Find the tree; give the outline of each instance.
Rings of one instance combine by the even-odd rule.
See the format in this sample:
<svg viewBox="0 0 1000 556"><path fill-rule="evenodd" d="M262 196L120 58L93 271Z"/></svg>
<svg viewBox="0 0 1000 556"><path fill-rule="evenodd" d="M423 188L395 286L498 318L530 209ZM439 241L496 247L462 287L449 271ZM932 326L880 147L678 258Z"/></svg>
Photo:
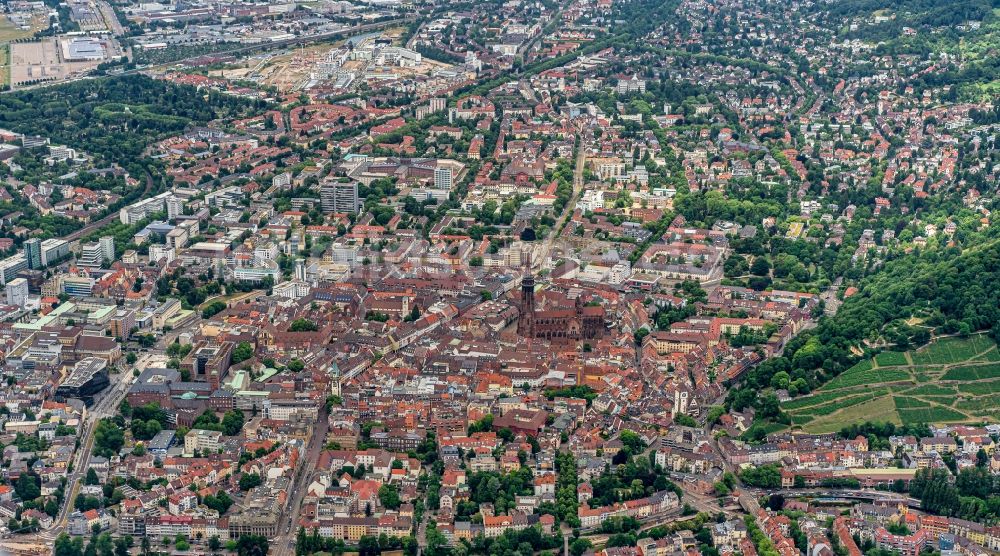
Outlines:
<svg viewBox="0 0 1000 556"><path fill-rule="evenodd" d="M698 425L697 421L689 415L682 413L678 413L674 418L674 422L680 425L690 427L697 427Z"/></svg>
<svg viewBox="0 0 1000 556"><path fill-rule="evenodd" d="M359 540L358 546L359 548L359 556L375 556L380 553L380 550L378 541L378 537L371 535L364 535Z"/></svg>
<svg viewBox="0 0 1000 556"><path fill-rule="evenodd" d="M203 502L206 506L219 512L220 515L225 514L232 505L233 501L224 491L220 491L217 495L209 495L204 498Z"/></svg>
<svg viewBox="0 0 1000 556"><path fill-rule="evenodd" d="M239 434L244 424L244 415L241 410L236 409L225 412L222 422L222 432L228 436L235 436Z"/></svg>
<svg viewBox="0 0 1000 556"><path fill-rule="evenodd" d="M289 328L289 332L299 332L318 331L318 326L314 322L304 318L300 318L293 321Z"/></svg>
<svg viewBox="0 0 1000 556"><path fill-rule="evenodd" d="M757 276L767 276L770 270L770 265L765 257L761 256L757 256L754 260L750 268L751 273Z"/></svg>
<svg viewBox="0 0 1000 556"><path fill-rule="evenodd" d="M219 301L214 301L202 310L202 318L208 319L226 309L227 307L226 303Z"/></svg>
<svg viewBox="0 0 1000 556"><path fill-rule="evenodd" d="M588 539L582 538L578 538L571 542L569 547L570 553L574 556L582 556L586 551L592 547L592 543Z"/></svg>
<svg viewBox="0 0 1000 556"><path fill-rule="evenodd" d="M269 545L267 537L260 535L244 535L239 537L236 543L236 551L239 556L264 556L268 553Z"/></svg>
<svg viewBox="0 0 1000 556"><path fill-rule="evenodd" d="M125 439L123 430L119 427L115 425L113 421L109 419L102 419L95 428L94 453L101 456L109 458L117 454L124 444Z"/></svg>
<svg viewBox="0 0 1000 556"><path fill-rule="evenodd" d="M59 505L55 498L51 497L46 501L43 510L44 512L51 517L54 518L58 515L59 511Z"/></svg>
<svg viewBox="0 0 1000 556"><path fill-rule="evenodd" d="M88 468L85 479L85 485L96 485L100 484L100 480L94 468Z"/></svg>
<svg viewBox="0 0 1000 556"><path fill-rule="evenodd" d="M253 473L242 475L239 481L239 488L243 491L247 491L253 488L262 484L262 480L259 474Z"/></svg>
<svg viewBox="0 0 1000 556"><path fill-rule="evenodd" d="M24 501L32 501L41 496L40 479L38 475L31 473L21 473L14 485L16 494Z"/></svg>
<svg viewBox="0 0 1000 556"><path fill-rule="evenodd" d="M97 509L101 507L101 501L98 497L90 496L80 493L74 501L74 508L81 512L93 509Z"/></svg>
<svg viewBox="0 0 1000 556"><path fill-rule="evenodd" d="M763 488L777 488L781 486L781 477L780 468L775 464L756 467L749 467L740 472L740 477L748 486Z"/></svg>
<svg viewBox="0 0 1000 556"><path fill-rule="evenodd" d="M395 510L400 507L401 502L397 486L392 484L384 484L379 488L378 495L381 503L385 508Z"/></svg>
<svg viewBox="0 0 1000 556"><path fill-rule="evenodd" d="M83 537L72 538L66 533L61 533L55 540L53 551L53 556L83 556Z"/></svg>
<svg viewBox="0 0 1000 556"><path fill-rule="evenodd" d="M254 351L253 345L248 342L241 342L232 350L231 360L233 364L239 363L247 360L253 357Z"/></svg>

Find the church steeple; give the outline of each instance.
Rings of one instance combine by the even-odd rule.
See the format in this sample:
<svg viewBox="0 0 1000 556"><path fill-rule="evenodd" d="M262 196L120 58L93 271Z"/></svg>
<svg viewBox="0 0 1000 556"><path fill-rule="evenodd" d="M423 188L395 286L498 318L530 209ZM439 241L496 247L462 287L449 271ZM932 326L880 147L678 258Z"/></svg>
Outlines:
<svg viewBox="0 0 1000 556"><path fill-rule="evenodd" d="M531 267L530 255L524 267L521 285L521 302L520 313L518 323L518 334L523 337L534 338L534 324L535 302L534 295L535 283Z"/></svg>

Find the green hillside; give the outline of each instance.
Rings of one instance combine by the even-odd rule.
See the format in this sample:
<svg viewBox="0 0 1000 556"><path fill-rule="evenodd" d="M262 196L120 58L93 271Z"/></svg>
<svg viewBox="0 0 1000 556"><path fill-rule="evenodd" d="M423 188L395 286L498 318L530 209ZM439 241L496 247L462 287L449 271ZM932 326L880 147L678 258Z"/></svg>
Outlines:
<svg viewBox="0 0 1000 556"><path fill-rule="evenodd" d="M1000 418L1000 354L995 343L987 335L979 334L965 338L955 337L943 338L915 351L903 352L885 352L860 362L814 391L812 395L794 399L782 404L782 408L791 418L793 425L811 433L834 432L848 425L866 421L880 421L900 424L923 423L966 422Z"/></svg>

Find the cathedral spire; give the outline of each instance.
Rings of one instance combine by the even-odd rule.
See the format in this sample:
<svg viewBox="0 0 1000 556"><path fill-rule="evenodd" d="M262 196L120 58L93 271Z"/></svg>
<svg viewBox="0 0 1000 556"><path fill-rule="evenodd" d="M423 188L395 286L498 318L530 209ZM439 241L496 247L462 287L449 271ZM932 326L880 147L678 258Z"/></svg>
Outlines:
<svg viewBox="0 0 1000 556"><path fill-rule="evenodd" d="M521 302L520 313L518 323L518 334L524 337L530 338L534 338L534 325L535 303L534 295L535 283L531 268L530 253L529 253L523 272L521 284Z"/></svg>

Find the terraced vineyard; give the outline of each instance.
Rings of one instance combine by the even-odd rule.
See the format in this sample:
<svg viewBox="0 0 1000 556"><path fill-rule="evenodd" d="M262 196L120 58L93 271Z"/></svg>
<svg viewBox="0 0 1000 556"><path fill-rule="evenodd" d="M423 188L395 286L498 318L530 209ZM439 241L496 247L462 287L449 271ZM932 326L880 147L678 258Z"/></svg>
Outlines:
<svg viewBox="0 0 1000 556"><path fill-rule="evenodd" d="M782 408L792 417L793 427L812 433L834 432L847 425L865 421L903 423L935 423L980 421L984 418L1000 419L1000 351L990 338L981 334L963 338L943 338L912 352L885 352L855 365L808 396L793 399L782 404Z"/></svg>

